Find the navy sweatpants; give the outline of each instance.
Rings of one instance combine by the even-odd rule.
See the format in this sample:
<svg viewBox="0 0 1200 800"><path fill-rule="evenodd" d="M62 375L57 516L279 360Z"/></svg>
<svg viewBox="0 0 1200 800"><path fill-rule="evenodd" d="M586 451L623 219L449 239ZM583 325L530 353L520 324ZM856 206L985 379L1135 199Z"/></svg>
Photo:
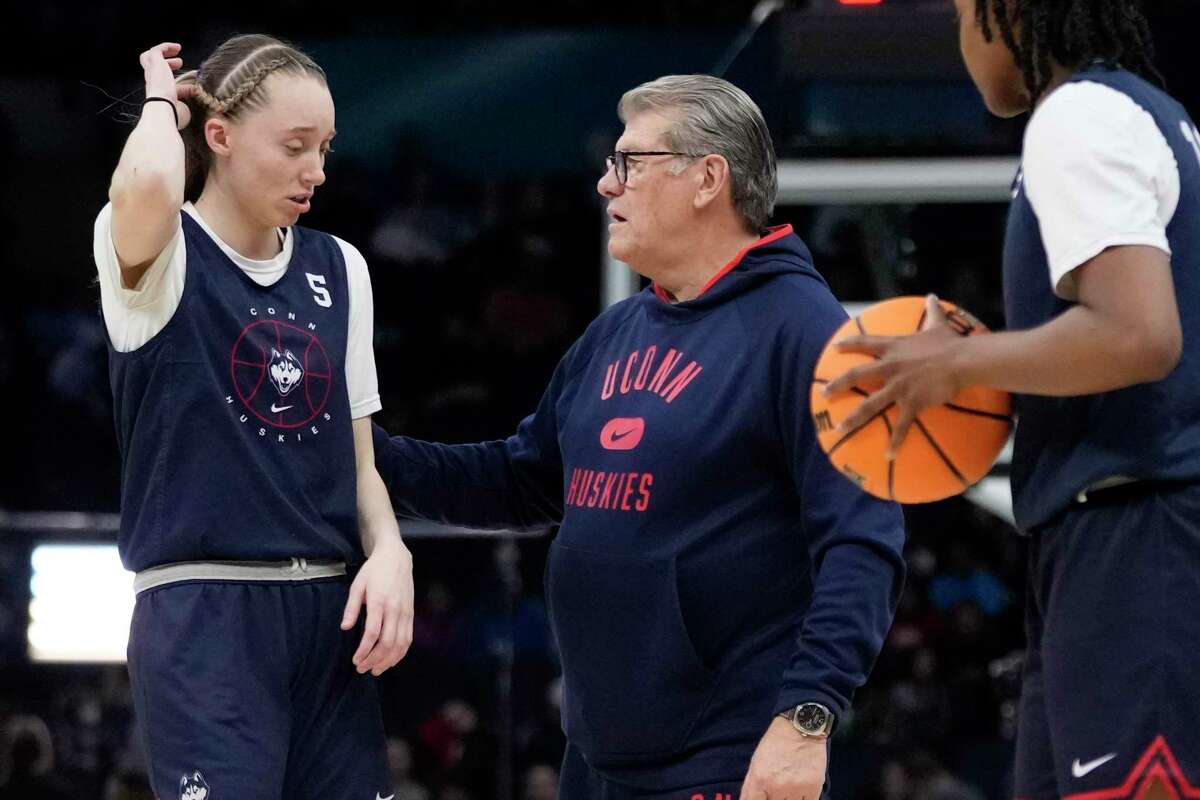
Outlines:
<svg viewBox="0 0 1200 800"><path fill-rule="evenodd" d="M1125 487L1095 493L1087 503L1074 505L1062 518L1034 533L1030 551L1030 575L1026 611L1028 651L1019 715L1015 792L1018 798L1100 800L1140 797L1148 782L1161 782L1170 797L1200 797L1200 709L1200 485Z"/></svg>
<svg viewBox="0 0 1200 800"><path fill-rule="evenodd" d="M667 791L656 791L636 789L607 779L587 764L577 748L568 744L564 758L560 779L559 800L738 800L742 781L709 783Z"/></svg>
<svg viewBox="0 0 1200 800"><path fill-rule="evenodd" d="M588 764L578 749L568 742L560 776L559 800L739 800L743 779L703 782L671 790L645 790L623 784L607 778ZM821 800L830 800L828 779L821 795Z"/></svg>
<svg viewBox="0 0 1200 800"><path fill-rule="evenodd" d="M134 703L155 794L162 799L210 797L214 800L308 800L342 798L368 800L391 795L382 720L373 677L357 673L350 659L362 636L362 618L356 628L344 633L339 626L349 587L348 577L292 582L190 582L170 584L139 593L133 616L128 653Z"/></svg>

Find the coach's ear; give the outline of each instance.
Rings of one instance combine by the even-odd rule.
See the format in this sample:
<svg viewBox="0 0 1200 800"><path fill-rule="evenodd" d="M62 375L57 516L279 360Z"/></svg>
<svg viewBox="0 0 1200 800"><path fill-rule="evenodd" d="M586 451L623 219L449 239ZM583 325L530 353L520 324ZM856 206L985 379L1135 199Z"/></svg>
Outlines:
<svg viewBox="0 0 1200 800"><path fill-rule="evenodd" d="M722 156L717 154L709 154L698 160L704 169L697 177L697 187L693 202L694 207L698 209L709 205L724 193L731 191L725 187L730 186L730 170L728 161Z"/></svg>

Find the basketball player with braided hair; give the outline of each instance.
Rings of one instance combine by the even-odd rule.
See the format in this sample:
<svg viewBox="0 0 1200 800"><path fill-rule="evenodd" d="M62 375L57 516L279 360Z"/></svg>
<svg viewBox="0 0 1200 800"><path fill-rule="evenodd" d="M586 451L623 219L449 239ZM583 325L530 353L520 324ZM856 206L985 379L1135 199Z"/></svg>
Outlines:
<svg viewBox="0 0 1200 800"><path fill-rule="evenodd" d="M1009 331L967 339L938 324L903 338L856 337L841 347L878 357L829 384L830 394L861 384L879 388L844 425L849 431L895 404L898 416L892 447L898 446L916 415L970 385L988 385L1015 392L1019 417L1012 466L1014 511L1019 529L1031 536L1026 616L1028 647L1018 731L1015 794L1026 799L1200 797L1200 693L1191 646L1200 635L1200 419L1200 136L1186 110L1162 89L1145 18L1136 0L956 0L962 52L968 70L991 112L1007 118L1031 110L1004 245L1004 297Z"/></svg>
<svg viewBox="0 0 1200 800"><path fill-rule="evenodd" d="M375 465L369 416L380 408L372 344L373 304L367 265L357 250L339 238L295 225L325 180L324 162L334 132L334 107L322 69L304 53L267 35L245 35L226 40L196 71L181 74L180 44L162 43L141 54L147 98L113 175L107 204L96 219L94 248L109 346L115 419L122 460L121 558L135 574L137 598L129 640L129 672L152 783L157 795L246 799L380 797L390 795L382 721L373 678L402 659L412 638L413 566Z"/></svg>

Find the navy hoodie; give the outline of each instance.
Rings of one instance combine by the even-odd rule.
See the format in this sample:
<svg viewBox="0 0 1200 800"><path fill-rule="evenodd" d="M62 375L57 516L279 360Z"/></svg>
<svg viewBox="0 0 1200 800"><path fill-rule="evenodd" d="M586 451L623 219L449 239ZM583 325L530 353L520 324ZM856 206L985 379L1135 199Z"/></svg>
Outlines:
<svg viewBox="0 0 1200 800"><path fill-rule="evenodd" d="M672 305L655 286L605 310L561 360L536 410L508 440L450 446L376 433L377 462L400 516L489 528L560 525L549 554L545 589L564 675L563 725L568 738L592 767L615 780L654 791L744 777L751 754L775 714L805 701L819 701L843 716L876 657L892 619L904 575L902 515L896 505L871 498L834 470L817 445L809 404L811 374L821 349L847 316L814 268L805 245L784 225L744 250L693 300Z"/></svg>

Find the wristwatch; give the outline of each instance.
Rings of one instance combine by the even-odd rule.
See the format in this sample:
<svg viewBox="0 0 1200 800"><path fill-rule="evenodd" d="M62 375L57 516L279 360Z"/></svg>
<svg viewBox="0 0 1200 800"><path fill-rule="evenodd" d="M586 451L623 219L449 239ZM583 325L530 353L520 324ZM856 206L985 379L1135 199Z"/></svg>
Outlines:
<svg viewBox="0 0 1200 800"><path fill-rule="evenodd" d="M829 708L819 703L813 702L805 702L779 715L788 719L796 730L803 736L815 738L826 738L832 733L835 723L835 716Z"/></svg>

